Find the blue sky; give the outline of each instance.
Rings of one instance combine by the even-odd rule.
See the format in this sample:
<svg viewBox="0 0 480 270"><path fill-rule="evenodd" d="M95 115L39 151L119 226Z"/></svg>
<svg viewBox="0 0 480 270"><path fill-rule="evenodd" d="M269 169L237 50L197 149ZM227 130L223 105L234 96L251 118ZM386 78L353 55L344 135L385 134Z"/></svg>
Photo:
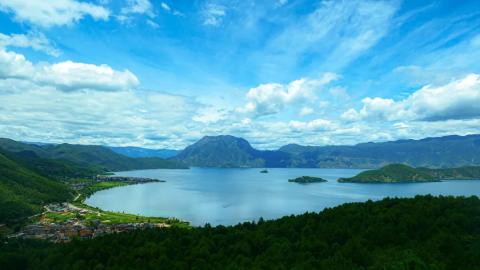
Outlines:
<svg viewBox="0 0 480 270"><path fill-rule="evenodd" d="M228 134L244 137L257 147L272 149L287 143L296 143L313 145L342 144L447 135L480 133L480 6L477 1L245 1L71 0L42 1L0 0L0 136L19 140L141 146L156 148L182 148L205 135Z"/></svg>

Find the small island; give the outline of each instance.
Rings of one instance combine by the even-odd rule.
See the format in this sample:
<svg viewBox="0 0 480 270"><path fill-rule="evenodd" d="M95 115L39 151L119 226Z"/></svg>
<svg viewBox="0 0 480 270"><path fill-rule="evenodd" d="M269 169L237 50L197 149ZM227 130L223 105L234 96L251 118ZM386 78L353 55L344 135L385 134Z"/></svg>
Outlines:
<svg viewBox="0 0 480 270"><path fill-rule="evenodd" d="M266 169L262 170L261 169L260 173L268 173L268 170Z"/></svg>
<svg viewBox="0 0 480 270"><path fill-rule="evenodd" d="M442 169L416 168L403 164L390 164L379 169L364 171L353 177L347 178L342 178L338 179L338 182L367 183L408 183L431 182L437 182L443 180L467 180L480 179L480 167L472 166Z"/></svg>
<svg viewBox="0 0 480 270"><path fill-rule="evenodd" d="M324 179L319 177L306 176L302 176L294 179L289 179L288 182L291 182L304 184L315 183L326 182L328 181Z"/></svg>

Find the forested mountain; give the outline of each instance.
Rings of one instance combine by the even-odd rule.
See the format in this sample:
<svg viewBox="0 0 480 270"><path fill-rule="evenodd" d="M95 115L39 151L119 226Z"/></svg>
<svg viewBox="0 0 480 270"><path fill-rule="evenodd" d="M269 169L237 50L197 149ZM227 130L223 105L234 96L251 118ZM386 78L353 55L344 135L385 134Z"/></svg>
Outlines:
<svg viewBox="0 0 480 270"><path fill-rule="evenodd" d="M442 270L465 269L474 270L479 269L480 247L480 200L476 197L466 198L419 196L411 199L385 199L377 202L351 203L327 209L319 213L308 213L298 216L290 216L272 221L260 221L255 224L247 223L226 227L222 226L197 228L171 228L159 230L149 230L109 235L91 240L76 241L63 245L32 242L0 241L0 269L7 269L286 269L435 269Z"/></svg>
<svg viewBox="0 0 480 270"><path fill-rule="evenodd" d="M427 172L402 164L391 164L376 170L370 170L364 171L355 176L348 178L341 178L337 180L340 182L369 183L387 183L410 182L428 182L437 181L441 180L435 177Z"/></svg>
<svg viewBox="0 0 480 270"><path fill-rule="evenodd" d="M340 182L371 183L384 183L407 182L428 182L446 180L480 180L480 166L468 166L455 168L435 169L422 167L418 168L414 168L403 164L391 164L378 169L364 171L355 176L348 178L341 178L337 180Z"/></svg>
<svg viewBox="0 0 480 270"><path fill-rule="evenodd" d="M175 156L180 152L179 150L165 149L151 149L139 147L133 147L127 146L129 147L107 147L110 149L119 154L134 158L147 157L151 157L170 158Z"/></svg>
<svg viewBox="0 0 480 270"><path fill-rule="evenodd" d="M222 134L221 136L207 136L192 145L187 147L174 158L192 166L207 167L285 167L290 157L289 154L276 151L260 151L255 149L244 139Z"/></svg>
<svg viewBox="0 0 480 270"><path fill-rule="evenodd" d="M263 151L255 149L245 140L231 136L207 136L184 150L173 159L184 161L187 165L210 167L294 167L347 168L376 168L393 163L401 163L416 167L457 167L473 165L480 165L480 135L470 135L468 136L450 136L417 140L403 140L379 143L364 143L351 146L304 146L292 144L284 146L275 151Z"/></svg>
<svg viewBox="0 0 480 270"><path fill-rule="evenodd" d="M480 135L470 135L466 136L450 136L434 138L427 138L419 140L403 140L379 143L364 143L351 146L327 146L321 147L290 145L281 148L278 150L289 153L293 156L290 166L295 167L340 167L373 168L379 167L393 163L402 163L417 167L457 167L473 165L480 165Z"/></svg>
<svg viewBox="0 0 480 270"><path fill-rule="evenodd" d="M34 153L38 157L52 161L57 160L70 163L69 165L74 165L80 167L94 169L100 169L104 171L115 171L141 169L170 168L185 168L185 166L175 161L155 157L143 158L133 158L118 154L106 147L94 145L53 144L40 145L23 143L7 139L0 139L0 147L8 151L15 153L21 153L26 151Z"/></svg>
<svg viewBox="0 0 480 270"><path fill-rule="evenodd" d="M52 202L68 200L72 195L70 189L62 183L52 180L40 175L11 159L2 151L0 151L0 223L11 223L20 219L38 212L41 210L43 205Z"/></svg>

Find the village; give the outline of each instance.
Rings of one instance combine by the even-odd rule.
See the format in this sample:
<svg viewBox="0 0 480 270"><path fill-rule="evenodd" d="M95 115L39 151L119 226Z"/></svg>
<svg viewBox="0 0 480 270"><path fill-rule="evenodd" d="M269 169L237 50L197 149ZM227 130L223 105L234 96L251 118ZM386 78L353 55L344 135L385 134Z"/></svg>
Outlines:
<svg viewBox="0 0 480 270"><path fill-rule="evenodd" d="M44 206L44 211L40 214L35 215L31 217L33 223L26 225L18 232L9 236L13 238L32 239L38 239L45 240L57 243L63 243L68 242L74 239L90 239L107 234L125 232L136 230L170 227L173 224L181 224L185 223L173 218L147 217L138 215L105 211L84 204L85 198L97 191L123 185L140 184L154 182L166 182L162 180L147 178L101 175L97 175L91 180L86 179L82 182L70 183L71 187L79 193L72 202L53 203Z"/></svg>
<svg viewBox="0 0 480 270"><path fill-rule="evenodd" d="M119 223L114 223L108 220L102 219L102 213L80 208L68 203L59 203L45 206L45 211L40 217L39 221L26 226L19 232L9 237L28 239L38 239L45 240L57 243L61 243L68 242L75 238L82 239L88 239L107 234L124 232L142 229L163 228L169 227L168 219L164 222L150 222L143 220L135 220L131 222ZM98 219L90 218L97 214Z"/></svg>

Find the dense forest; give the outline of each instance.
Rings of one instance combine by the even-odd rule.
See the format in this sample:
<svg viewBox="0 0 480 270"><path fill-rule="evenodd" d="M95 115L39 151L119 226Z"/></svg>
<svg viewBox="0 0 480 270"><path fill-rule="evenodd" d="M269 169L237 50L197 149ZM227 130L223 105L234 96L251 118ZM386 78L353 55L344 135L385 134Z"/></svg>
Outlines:
<svg viewBox="0 0 480 270"><path fill-rule="evenodd" d="M388 183L411 182L429 182L445 180L480 180L480 166L468 166L455 168L439 169L423 168L425 167L415 168L402 164L391 164L376 170L370 170L364 171L355 176L348 178L341 178L337 180L340 182L369 183Z"/></svg>
<svg viewBox="0 0 480 270"><path fill-rule="evenodd" d="M476 197L446 197L419 196L409 199L385 199L375 202L351 203L327 209L319 213L308 213L298 216L290 216L272 221L259 220L255 223L245 223L229 227L220 226L184 229L176 228L149 230L110 235L90 240L79 240L60 245L31 241L4 240L0 245L0 269L7 269L473 269L480 269L480 200Z"/></svg>
<svg viewBox="0 0 480 270"><path fill-rule="evenodd" d="M57 181L52 180L37 173L25 167L13 160L9 158L5 152L0 151L0 223L10 224L15 223L24 218L39 212L45 204L52 202L65 201L72 198L72 191L65 185Z"/></svg>

